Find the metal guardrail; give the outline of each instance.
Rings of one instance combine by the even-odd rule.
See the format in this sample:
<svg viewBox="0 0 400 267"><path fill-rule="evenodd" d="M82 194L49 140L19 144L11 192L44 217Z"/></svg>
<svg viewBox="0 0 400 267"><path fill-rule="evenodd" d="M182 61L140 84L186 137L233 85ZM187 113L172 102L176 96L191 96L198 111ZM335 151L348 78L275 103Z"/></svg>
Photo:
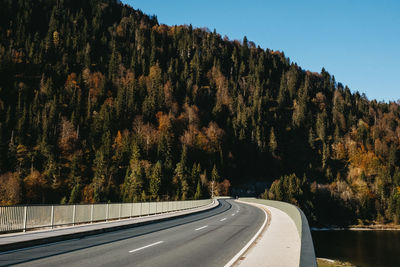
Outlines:
<svg viewBox="0 0 400 267"><path fill-rule="evenodd" d="M101 204L86 204L64 205L40 205L18 206L0 206L0 233L23 231L39 228L45 228L96 222L102 221L115 220L177 211L187 209L195 208L207 205L212 203L213 199L206 199L204 200L176 201L160 202L123 203Z"/></svg>

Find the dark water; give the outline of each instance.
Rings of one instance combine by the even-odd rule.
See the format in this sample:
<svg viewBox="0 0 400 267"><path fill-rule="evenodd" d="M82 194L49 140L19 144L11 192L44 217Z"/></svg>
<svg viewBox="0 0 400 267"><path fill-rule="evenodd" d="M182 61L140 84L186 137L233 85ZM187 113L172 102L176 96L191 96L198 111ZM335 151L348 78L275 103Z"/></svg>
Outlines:
<svg viewBox="0 0 400 267"><path fill-rule="evenodd" d="M312 231L313 239L317 258L318 257L347 261L357 266L368 267L400 267L400 231L354 231L340 230L338 231Z"/></svg>

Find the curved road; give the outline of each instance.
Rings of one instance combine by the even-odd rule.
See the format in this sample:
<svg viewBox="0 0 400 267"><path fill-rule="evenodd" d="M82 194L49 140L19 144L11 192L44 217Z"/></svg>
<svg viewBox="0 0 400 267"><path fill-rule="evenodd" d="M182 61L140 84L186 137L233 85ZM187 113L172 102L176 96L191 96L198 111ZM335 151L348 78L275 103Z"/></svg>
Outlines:
<svg viewBox="0 0 400 267"><path fill-rule="evenodd" d="M241 250L257 232L265 220L265 216L263 211L255 207L230 200L220 200L220 204L217 208L204 212L162 222L158 222L147 225L91 236L12 251L0 253L0 266L13 265L19 264L25 266L128 266L223 266Z"/></svg>

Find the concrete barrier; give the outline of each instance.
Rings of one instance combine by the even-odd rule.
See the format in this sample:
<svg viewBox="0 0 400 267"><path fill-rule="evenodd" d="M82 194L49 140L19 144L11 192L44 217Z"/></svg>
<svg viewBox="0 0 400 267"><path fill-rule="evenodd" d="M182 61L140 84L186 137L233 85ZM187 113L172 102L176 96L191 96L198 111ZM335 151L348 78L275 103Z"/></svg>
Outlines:
<svg viewBox="0 0 400 267"><path fill-rule="evenodd" d="M300 256L300 260L299 267L317 267L316 258L312 238L309 226L308 221L302 210L295 206L291 204L283 202L278 201L266 200L251 198L240 198L240 202L241 201L259 204L272 207L280 210L287 214L291 218L295 224L301 241Z"/></svg>

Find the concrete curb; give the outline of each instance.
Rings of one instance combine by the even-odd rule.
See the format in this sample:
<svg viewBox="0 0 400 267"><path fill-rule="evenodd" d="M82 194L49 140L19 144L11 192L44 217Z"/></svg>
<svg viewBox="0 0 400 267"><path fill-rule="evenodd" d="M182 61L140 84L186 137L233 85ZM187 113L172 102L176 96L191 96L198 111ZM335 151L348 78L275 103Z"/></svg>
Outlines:
<svg viewBox="0 0 400 267"><path fill-rule="evenodd" d="M192 215L197 213L201 213L217 207L220 205L218 199L215 199L212 204L202 207L175 212L161 214L164 218L159 215L144 217L140 217L124 220L95 224L86 225L61 229L57 229L61 233L58 235L49 235L55 232L51 230L38 232L30 232L23 234L8 235L4 237L0 237L0 252L4 252L34 246L57 242L93 235L104 233L146 225L156 222L160 222ZM31 235L33 234L43 234L35 238L26 238L26 240L20 240L25 236ZM11 241L14 237L15 241L1 244L2 239L7 239L11 239ZM97 229L84 230L85 227L88 228L93 226ZM119 225L112 225L119 223L117 222L124 223ZM79 230L77 232L69 232L75 230ZM137 219L144 219L138 222ZM47 232L48 236L45 236ZM131 221L133 222L126 222Z"/></svg>

